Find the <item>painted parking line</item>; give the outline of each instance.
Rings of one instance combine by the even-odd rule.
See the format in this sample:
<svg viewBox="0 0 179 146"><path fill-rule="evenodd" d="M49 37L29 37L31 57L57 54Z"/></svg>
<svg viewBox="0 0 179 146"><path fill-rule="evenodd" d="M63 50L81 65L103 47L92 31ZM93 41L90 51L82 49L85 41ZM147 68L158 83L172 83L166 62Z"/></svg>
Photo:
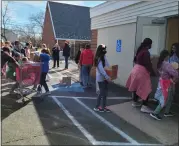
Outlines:
<svg viewBox="0 0 179 146"><path fill-rule="evenodd" d="M126 143L116 142L112 142L100 141L96 141L96 145L107 145L120 146L135 146L134 144L130 143ZM140 143L136 145L137 146L164 146L161 144L148 144L144 143Z"/></svg>
<svg viewBox="0 0 179 146"><path fill-rule="evenodd" d="M80 123L75 119L63 105L57 98L53 97L52 96L53 99L57 104L64 112L73 123L84 135L89 141L91 144L95 145L96 140L94 138Z"/></svg>
<svg viewBox="0 0 179 146"><path fill-rule="evenodd" d="M65 98L74 99L72 98L81 99L90 99L95 100L98 98L96 97L79 97L65 96L48 96L50 97L61 98ZM112 97L108 98L108 100L129 100L132 98L130 97Z"/></svg>
<svg viewBox="0 0 179 146"><path fill-rule="evenodd" d="M75 100L82 106L90 112L103 123L114 131L120 135L124 138L131 143L135 145L138 145L139 143L124 132L112 124L101 116L99 115L95 112L82 102L78 99L74 97L73 99Z"/></svg>
<svg viewBox="0 0 179 146"><path fill-rule="evenodd" d="M125 146L129 145L128 146L136 145L153 146L158 146L162 144L155 144L139 143L137 142L130 137L128 135L127 139L130 140L131 143L117 142L100 141L98 141L83 127L71 114L64 106L57 98L58 97L53 96L52 98L56 103L63 111L72 122L84 135L89 141L92 145L112 145ZM90 109L85 105L87 107L86 109L93 112L94 111ZM101 117L100 119L100 121L102 117L97 114L94 112L98 117ZM74 97L70 98L72 99L73 98L74 100L79 101L79 99L74 99ZM117 133L119 134L123 133L123 135L124 137L124 133L123 132L119 132L121 133ZM109 123L106 119L105 122L106 120L108 124ZM111 127L108 128L112 129ZM104 123L104 120L102 122ZM118 129L119 128L115 127L116 128ZM84 103L80 104L81 105ZM112 123L111 125L113 126ZM83 105L82 107L84 107Z"/></svg>

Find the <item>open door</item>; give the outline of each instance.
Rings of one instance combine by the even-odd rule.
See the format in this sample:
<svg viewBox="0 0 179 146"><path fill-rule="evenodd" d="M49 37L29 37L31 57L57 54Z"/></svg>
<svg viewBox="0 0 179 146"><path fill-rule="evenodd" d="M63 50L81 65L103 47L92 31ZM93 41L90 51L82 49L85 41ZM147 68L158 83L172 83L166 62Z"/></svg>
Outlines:
<svg viewBox="0 0 179 146"><path fill-rule="evenodd" d="M149 37L147 38L151 38L153 42L151 52L150 52L152 56L158 56L161 50L165 49L166 30L166 26L167 22L165 18L147 17L139 16L137 19L136 39L135 51L136 51L138 47L139 47L144 38Z"/></svg>
<svg viewBox="0 0 179 146"><path fill-rule="evenodd" d="M165 18L147 17L145 17L141 16L137 18L136 34L135 51L136 52L141 43L145 38L149 38L153 40L151 51L150 49L151 58L154 70L157 74L157 65L158 57L160 53L161 50L165 49L166 41L165 43L166 37L166 27L167 21ZM151 97L152 96L153 96L156 90L158 82L158 78L152 78L153 90Z"/></svg>

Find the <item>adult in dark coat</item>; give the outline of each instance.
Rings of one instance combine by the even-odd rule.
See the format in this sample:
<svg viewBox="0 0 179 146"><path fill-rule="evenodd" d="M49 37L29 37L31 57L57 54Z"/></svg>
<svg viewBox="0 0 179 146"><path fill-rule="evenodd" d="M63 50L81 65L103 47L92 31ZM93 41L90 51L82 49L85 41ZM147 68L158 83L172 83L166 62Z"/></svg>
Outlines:
<svg viewBox="0 0 179 146"><path fill-rule="evenodd" d="M59 56L60 48L58 44L54 44L56 45L52 48L52 55L54 64L53 67L54 69L56 67L56 63L57 63L57 67L59 67Z"/></svg>
<svg viewBox="0 0 179 146"><path fill-rule="evenodd" d="M78 52L75 57L75 63L78 64L80 59L81 52L85 49L85 44L81 44L83 45L80 45L80 48Z"/></svg>
<svg viewBox="0 0 179 146"><path fill-rule="evenodd" d="M13 50L12 51L12 57L14 57L16 53L21 53L20 41L19 43L19 41L15 41Z"/></svg>
<svg viewBox="0 0 179 146"><path fill-rule="evenodd" d="M65 44L63 50L63 55L65 59L65 69L68 69L68 60L70 56L70 52L71 48L69 46L69 42L67 41L65 41Z"/></svg>

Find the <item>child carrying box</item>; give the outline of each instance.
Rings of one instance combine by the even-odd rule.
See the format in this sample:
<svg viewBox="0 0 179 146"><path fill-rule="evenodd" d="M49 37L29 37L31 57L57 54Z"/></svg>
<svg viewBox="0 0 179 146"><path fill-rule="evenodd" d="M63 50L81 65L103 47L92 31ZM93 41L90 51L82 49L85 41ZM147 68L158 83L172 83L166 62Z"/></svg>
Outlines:
<svg viewBox="0 0 179 146"><path fill-rule="evenodd" d="M108 76L105 70L105 67L109 67L109 64L106 58L105 54L107 53L106 48L106 46L104 45L99 45L97 49L96 56L95 55L95 60L94 64L96 68L96 80L98 84L99 88L99 93L96 106L94 109L95 111L104 112L110 112L110 111L106 106L106 102L108 90L108 82L111 82L111 78ZM100 106L101 102L101 99L103 99L103 102L102 107Z"/></svg>

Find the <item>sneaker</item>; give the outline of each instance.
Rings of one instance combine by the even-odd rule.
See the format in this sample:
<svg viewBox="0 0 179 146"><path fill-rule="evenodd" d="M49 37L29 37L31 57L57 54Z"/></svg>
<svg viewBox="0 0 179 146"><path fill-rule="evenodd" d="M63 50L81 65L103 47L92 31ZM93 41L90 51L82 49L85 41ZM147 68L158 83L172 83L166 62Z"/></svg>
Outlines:
<svg viewBox="0 0 179 146"><path fill-rule="evenodd" d="M110 109L109 110L106 106L104 109L105 112L111 112Z"/></svg>
<svg viewBox="0 0 179 146"><path fill-rule="evenodd" d="M140 107L142 104L139 102L133 102L132 105L134 107Z"/></svg>
<svg viewBox="0 0 179 146"><path fill-rule="evenodd" d="M99 108L96 108L95 106L94 111L99 111Z"/></svg>
<svg viewBox="0 0 179 146"><path fill-rule="evenodd" d="M82 86L83 89L87 89L89 87L85 86Z"/></svg>
<svg viewBox="0 0 179 146"><path fill-rule="evenodd" d="M38 92L37 93L35 96L37 97L41 97L42 95L42 93Z"/></svg>
<svg viewBox="0 0 179 146"><path fill-rule="evenodd" d="M144 106L144 104L141 108L141 112L148 113L152 113L152 111L148 106Z"/></svg>
<svg viewBox="0 0 179 146"><path fill-rule="evenodd" d="M170 117L174 116L170 111L169 113L165 113L164 116L166 117Z"/></svg>
<svg viewBox="0 0 179 146"><path fill-rule="evenodd" d="M96 108L94 108L94 110L100 112L105 112L103 111L105 110L100 107Z"/></svg>
<svg viewBox="0 0 179 146"><path fill-rule="evenodd" d="M162 119L159 115L152 113L151 112L150 116L155 119L157 120L161 120Z"/></svg>

